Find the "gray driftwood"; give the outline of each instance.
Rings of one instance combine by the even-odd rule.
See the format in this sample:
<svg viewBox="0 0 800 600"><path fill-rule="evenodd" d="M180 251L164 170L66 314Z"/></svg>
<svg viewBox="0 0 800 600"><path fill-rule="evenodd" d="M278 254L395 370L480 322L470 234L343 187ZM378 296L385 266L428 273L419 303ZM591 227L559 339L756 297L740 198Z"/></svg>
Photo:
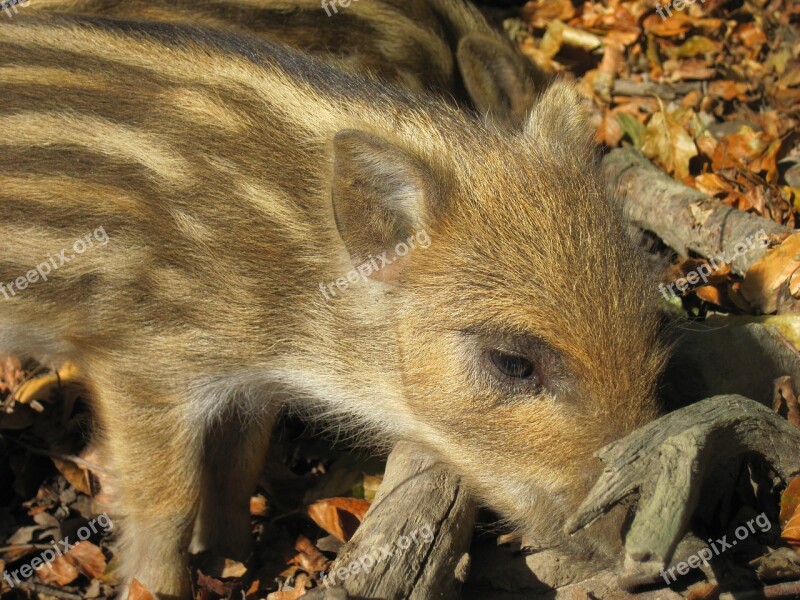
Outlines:
<svg viewBox="0 0 800 600"><path fill-rule="evenodd" d="M468 573L469 563L468 551L475 518L475 510L458 477L423 453L418 446L401 441L390 455L385 476L375 500L354 536L340 552L329 573L329 586L304 597L331 600L345 597L336 588L343 588L350 599L391 600L425 600L457 598ZM368 564L371 557L375 562L367 572L361 565ZM381 549L393 553L389 557Z"/></svg>
<svg viewBox="0 0 800 600"><path fill-rule="evenodd" d="M690 517L696 507L704 478L714 464L739 455L753 453L763 456L783 480L787 481L800 472L800 430L769 409L741 396L729 395L714 397L669 414L641 428L625 438L602 449L597 455L606 465L604 472L582 505L566 526L568 532L574 532L588 525L613 506L638 489L640 496L638 509L626 538L625 547L628 561L645 574L654 575L667 564L685 531Z"/></svg>
<svg viewBox="0 0 800 600"><path fill-rule="evenodd" d="M720 254L733 258L730 264L734 273L744 275L748 268L763 257L766 251L757 245L746 253L736 256L735 246L762 229L769 235L774 245L786 238L793 230L774 222L727 206L712 197L677 181L655 167L637 149L625 148L612 150L603 160L608 186L622 201L626 217L639 228L656 234L668 245L684 257L691 251L709 259Z"/></svg>

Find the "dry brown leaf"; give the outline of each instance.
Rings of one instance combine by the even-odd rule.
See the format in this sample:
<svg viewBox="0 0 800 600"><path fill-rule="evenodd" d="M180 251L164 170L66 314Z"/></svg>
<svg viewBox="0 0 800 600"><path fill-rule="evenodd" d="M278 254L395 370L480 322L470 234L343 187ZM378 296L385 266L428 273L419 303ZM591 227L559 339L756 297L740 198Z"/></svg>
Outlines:
<svg viewBox="0 0 800 600"><path fill-rule="evenodd" d="M604 112L602 120L594 138L598 143L607 145L612 148L618 146L623 135L623 131L618 120L612 112L606 109Z"/></svg>
<svg viewBox="0 0 800 600"><path fill-rule="evenodd" d="M753 49L760 49L762 45L767 42L767 38L762 28L757 24L753 22L738 24L733 33L733 37L746 47Z"/></svg>
<svg viewBox="0 0 800 600"><path fill-rule="evenodd" d="M92 494L89 471L71 461L53 457L52 460L58 470L70 484L71 484L81 493L91 496Z"/></svg>
<svg viewBox="0 0 800 600"><path fill-rule="evenodd" d="M77 579L80 574L74 563L64 556L57 556L54 560L41 566L36 569L36 574L40 581L45 584L61 586L68 585Z"/></svg>
<svg viewBox="0 0 800 600"><path fill-rule="evenodd" d="M314 574L320 572L325 571L331 563L309 539L304 536L300 535L297 539L294 547L299 553L290 560L290 564L298 566L309 574Z"/></svg>
<svg viewBox="0 0 800 600"><path fill-rule="evenodd" d="M642 24L645 32L661 37L677 37L682 36L690 30L692 25L691 19L681 14L673 14L671 18L664 19L654 14L645 18Z"/></svg>
<svg viewBox="0 0 800 600"><path fill-rule="evenodd" d="M704 36L692 36L685 42L668 53L672 56L682 58L690 58L702 55L715 54L719 52L722 48L722 43L714 41Z"/></svg>
<svg viewBox="0 0 800 600"><path fill-rule="evenodd" d="M776 159L780 146L780 140L768 141L767 136L746 126L742 126L738 132L721 137L712 157L712 170L717 171L729 168L737 168L755 173L766 172L766 181L775 181L777 177L777 166Z"/></svg>
<svg viewBox="0 0 800 600"><path fill-rule="evenodd" d="M4 354L0 354L0 392L4 392L9 390L13 390L21 384L25 376L20 360L16 356Z"/></svg>
<svg viewBox="0 0 800 600"><path fill-rule="evenodd" d="M647 125L642 150L645 155L656 161L666 170L681 181L689 176L689 161L698 154L694 141L686 129L673 115L662 110L654 115Z"/></svg>
<svg viewBox="0 0 800 600"><path fill-rule="evenodd" d="M793 386L793 381L791 376L784 376L774 380L773 410L786 419L795 426L800 427L800 407Z"/></svg>
<svg viewBox="0 0 800 600"><path fill-rule="evenodd" d="M250 514L253 516L267 516L269 509L268 502L265 496L259 494L251 497L250 502Z"/></svg>
<svg viewBox="0 0 800 600"><path fill-rule="evenodd" d="M82 574L91 579L101 579L105 571L107 564L105 556L99 547L87 541L80 541L73 545L66 557L78 570Z"/></svg>
<svg viewBox="0 0 800 600"><path fill-rule="evenodd" d="M293 589L285 590L271 593L267 596L267 600L295 600L305 595L307 589L306 585L310 583L310 579L303 574L299 574L295 580Z"/></svg>
<svg viewBox="0 0 800 600"><path fill-rule="evenodd" d="M780 519L781 529L781 538L789 544L793 546L800 546L800 476L792 480L782 494L781 499Z"/></svg>
<svg viewBox="0 0 800 600"><path fill-rule="evenodd" d="M709 95L728 101L735 99L742 101L747 100L747 95L750 90L750 85L747 83L728 80L719 80L710 82L708 89Z"/></svg>
<svg viewBox="0 0 800 600"><path fill-rule="evenodd" d="M731 183L719 175L712 173L704 173L694 178L693 182L693 186L697 189L709 195L715 195L721 192L727 192L733 189Z"/></svg>
<svg viewBox="0 0 800 600"><path fill-rule="evenodd" d="M344 542L349 540L364 517L370 505L369 501L350 498L331 498L317 501L308 506L307 513L322 529Z"/></svg>
<svg viewBox="0 0 800 600"><path fill-rule="evenodd" d="M800 277L793 276L800 266L800 234L793 234L787 238L776 248L771 249L762 259L750 267L745 276L740 289L743 296L749 304L766 314L774 313L777 308L778 289L789 279L789 291L795 297L800 291Z"/></svg>
<svg viewBox="0 0 800 600"><path fill-rule="evenodd" d="M713 78L717 72L713 66L709 66L705 61L696 59L688 59L683 61L669 60L664 62L663 67L666 81L674 82L688 80L707 80Z"/></svg>
<svg viewBox="0 0 800 600"><path fill-rule="evenodd" d="M198 570L197 577L197 585L201 590L215 594L224 597L231 597L240 587L239 581L223 581L215 577L209 576Z"/></svg>
<svg viewBox="0 0 800 600"><path fill-rule="evenodd" d="M720 589L718 585L707 582L699 582L692 585L688 588L685 598L687 600L718 600L720 593Z"/></svg>
<svg viewBox="0 0 800 600"><path fill-rule="evenodd" d="M521 9L523 20L537 28L546 28L549 23L554 20L568 21L575 16L575 10L571 0L530 0Z"/></svg>
<svg viewBox="0 0 800 600"><path fill-rule="evenodd" d="M247 572L247 568L243 563L231 559L225 558L223 568L220 575L222 579L233 578L242 578Z"/></svg>
<svg viewBox="0 0 800 600"><path fill-rule="evenodd" d="M127 600L155 600L153 595L147 590L147 588L136 579L133 579L128 586L128 595Z"/></svg>
<svg viewBox="0 0 800 600"><path fill-rule="evenodd" d="M721 307L729 308L731 303L727 301L727 295L723 289L717 286L711 285L705 285L695 290L696 295L702 300L711 304Z"/></svg>

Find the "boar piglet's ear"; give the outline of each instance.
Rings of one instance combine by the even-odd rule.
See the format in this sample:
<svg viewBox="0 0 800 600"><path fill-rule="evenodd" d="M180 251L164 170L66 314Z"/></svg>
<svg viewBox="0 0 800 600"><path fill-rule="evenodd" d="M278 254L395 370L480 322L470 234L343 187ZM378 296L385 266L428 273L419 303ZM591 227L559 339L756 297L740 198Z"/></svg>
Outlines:
<svg viewBox="0 0 800 600"><path fill-rule="evenodd" d="M377 136L357 130L342 130L334 136L332 196L334 213L339 233L355 266L360 270L365 266L364 275L379 281L389 281L397 277L408 259L408 252L396 252L396 248L423 230L437 195L435 181L431 170L424 162L407 151ZM389 264L375 262L375 258L385 253ZM379 264L380 268L368 268Z"/></svg>
<svg viewBox="0 0 800 600"><path fill-rule="evenodd" d="M488 116L506 126L520 130L524 124L527 114L534 101L536 83L525 67L525 57L516 54L511 47L491 38L478 35L468 35L459 42L456 55L459 68L466 90L479 112Z"/></svg>
<svg viewBox="0 0 800 600"><path fill-rule="evenodd" d="M554 81L541 95L531 111L525 129L525 135L530 138L537 139L564 140L564 147L570 147L572 152L587 153L591 151L591 133L588 125L586 111L583 106L583 98L572 84L561 81Z"/></svg>

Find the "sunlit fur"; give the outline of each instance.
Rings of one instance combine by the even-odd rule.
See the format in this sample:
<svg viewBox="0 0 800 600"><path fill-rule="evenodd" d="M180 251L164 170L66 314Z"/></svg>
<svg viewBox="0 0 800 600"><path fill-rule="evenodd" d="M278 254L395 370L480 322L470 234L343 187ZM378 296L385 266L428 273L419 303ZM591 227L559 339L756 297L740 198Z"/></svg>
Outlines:
<svg viewBox="0 0 800 600"><path fill-rule="evenodd" d="M45 359L70 358L87 377L123 516L122 569L165 598L187 595L186 554L194 530L193 547L213 547L227 557L247 555L249 495L255 486L275 414L286 403L384 445L402 437L428 446L461 474L474 493L539 540L566 545L559 527L583 497L599 467L591 453L657 414L652 388L664 357L656 341L656 289L604 192L573 90L560 83L545 91L524 132L504 132L440 101L363 79L267 43L189 28L111 24L28 13L0 26L0 49L8 62L1 70L0 154L0 282L10 282L101 225L110 239L0 304L0 349ZM418 206L385 207L428 231L432 245L410 253L392 278L358 283L328 302L318 288L354 269L336 222L331 198L385 202L368 194L385 182L385 172L411 173ZM503 385L491 385L468 336L477 331L493 336L533 336L563 356L570 392L513 397ZM394 150L365 161L363 177L349 170L341 141L336 153L344 175L334 175L334 137L350 129L350 155L358 156L361 137ZM612 555L617 542L590 531L585 540L572 540L573 549L598 559ZM392 230L375 219L365 219L363 232ZM358 204L342 207L357 217Z"/></svg>
<svg viewBox="0 0 800 600"><path fill-rule="evenodd" d="M391 82L416 91L425 91L475 109L507 126L519 127L546 79L512 44L505 35L491 27L477 8L465 0L383 0L355 1L328 17L318 0L40 0L29 5L26 10L117 19L200 26L286 44L352 72ZM186 98L186 106L202 117L207 111L197 97L194 105Z"/></svg>

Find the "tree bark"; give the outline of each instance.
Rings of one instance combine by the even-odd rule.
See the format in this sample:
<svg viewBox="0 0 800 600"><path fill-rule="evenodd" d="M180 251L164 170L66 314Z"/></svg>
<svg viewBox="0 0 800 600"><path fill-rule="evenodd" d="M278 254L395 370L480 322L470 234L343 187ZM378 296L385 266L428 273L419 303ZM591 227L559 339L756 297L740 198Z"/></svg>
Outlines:
<svg viewBox="0 0 800 600"><path fill-rule="evenodd" d="M756 246L744 253L736 252L736 246L763 229L770 238L770 246L776 245L791 234L792 230L782 225L746 212L734 209L699 191L676 181L653 165L639 151L632 148L614 149L602 160L609 188L621 199L626 217L639 228L654 233L679 254L689 256L690 251L707 258L723 255L730 258L729 263L734 273L743 276L750 266L762 258L768 249Z"/></svg>
<svg viewBox="0 0 800 600"><path fill-rule="evenodd" d="M709 470L717 463L736 456L752 453L762 456L786 483L800 472L800 430L769 409L741 396L729 395L714 397L666 415L602 449L597 455L606 465L605 470L582 505L567 524L566 529L571 533L589 525L602 514L638 489L640 496L638 509L626 537L625 546L628 563L636 566L644 574L653 576L666 566L685 531L698 502L702 484Z"/></svg>
<svg viewBox="0 0 800 600"><path fill-rule="evenodd" d="M378 600L420 600L457 598L469 571L469 549L475 517L475 509L466 492L461 486L459 477L421 452L420 447L401 441L391 453L384 478L377 495L364 520L335 561L326 580L327 586L305 596L312 599L345 598L333 588L343 588L348 598Z"/></svg>

